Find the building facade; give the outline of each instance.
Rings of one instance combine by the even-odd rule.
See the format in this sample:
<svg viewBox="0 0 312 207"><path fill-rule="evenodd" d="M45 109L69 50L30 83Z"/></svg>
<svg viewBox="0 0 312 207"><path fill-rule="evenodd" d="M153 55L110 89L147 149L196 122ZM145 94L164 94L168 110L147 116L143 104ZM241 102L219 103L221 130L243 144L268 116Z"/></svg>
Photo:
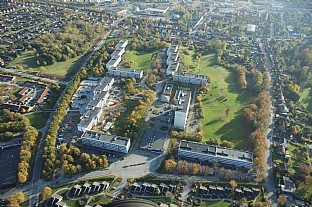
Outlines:
<svg viewBox="0 0 312 207"><path fill-rule="evenodd" d="M177 91L175 95L175 98L177 102L177 107L175 111L174 120L174 128L182 130L185 130L189 109L190 104L191 100L191 92L189 91L185 91L179 90L181 91Z"/></svg>
<svg viewBox="0 0 312 207"><path fill-rule="evenodd" d="M128 153L128 152L130 148L130 139L128 138L118 136L114 135L109 135L104 133L100 133L93 131L87 131L81 136L82 144L85 145L90 146L107 150L122 153Z"/></svg>
<svg viewBox="0 0 312 207"><path fill-rule="evenodd" d="M173 81L176 82L189 84L196 85L200 85L208 83L210 83L210 79L206 76L202 75L189 73L183 72L176 72L173 76Z"/></svg>
<svg viewBox="0 0 312 207"><path fill-rule="evenodd" d="M237 150L210 145L203 144L194 142L185 141L181 140L178 151L178 156L181 158L191 159L203 162L213 163L217 162L222 165L234 167L238 168L242 167L246 169L251 169L253 162L253 153Z"/></svg>

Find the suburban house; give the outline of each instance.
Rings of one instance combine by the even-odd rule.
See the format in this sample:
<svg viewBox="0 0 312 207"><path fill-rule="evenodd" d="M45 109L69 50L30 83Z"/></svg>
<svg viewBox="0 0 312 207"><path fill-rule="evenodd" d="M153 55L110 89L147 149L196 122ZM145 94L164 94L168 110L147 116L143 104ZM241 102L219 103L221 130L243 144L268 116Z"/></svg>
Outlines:
<svg viewBox="0 0 312 207"><path fill-rule="evenodd" d="M283 183L285 184L281 185L281 188L282 192L287 193L295 193L296 189L296 187L294 181L290 180L290 178L289 177L283 176Z"/></svg>
<svg viewBox="0 0 312 207"><path fill-rule="evenodd" d="M128 138L123 137L114 135L109 135L104 133L100 133L93 131L87 131L81 136L82 144L85 145L99 148L116 152L124 153L128 153L128 152L130 148L130 139Z"/></svg>
<svg viewBox="0 0 312 207"><path fill-rule="evenodd" d="M213 163L217 162L222 165L239 168L240 167L247 169L251 169L253 162L253 153L244 151L237 150L216 146L187 141L182 140L179 145L178 154L179 158L189 159L204 162Z"/></svg>
<svg viewBox="0 0 312 207"><path fill-rule="evenodd" d="M185 130L186 126L187 117L188 117L189 108L191 100L191 93L190 91L186 91L180 90L181 91L176 91L175 98L175 99L177 102L177 108L175 109L174 122L174 128L178 129Z"/></svg>

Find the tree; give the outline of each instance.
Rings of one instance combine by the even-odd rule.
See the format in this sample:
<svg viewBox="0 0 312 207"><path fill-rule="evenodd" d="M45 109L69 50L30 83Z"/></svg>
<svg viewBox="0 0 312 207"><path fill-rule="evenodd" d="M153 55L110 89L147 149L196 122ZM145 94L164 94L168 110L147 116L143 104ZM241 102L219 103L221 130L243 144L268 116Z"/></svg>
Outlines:
<svg viewBox="0 0 312 207"><path fill-rule="evenodd" d="M21 183L25 183L27 179L27 174L26 176L24 172L18 172L18 182Z"/></svg>
<svg viewBox="0 0 312 207"><path fill-rule="evenodd" d="M229 116L231 113L231 108L229 107L227 107L225 113L226 113L226 117L230 117Z"/></svg>
<svg viewBox="0 0 312 207"><path fill-rule="evenodd" d="M238 185L236 181L235 180L231 180L229 183L233 191L234 191L234 190Z"/></svg>
<svg viewBox="0 0 312 207"><path fill-rule="evenodd" d="M155 193L156 195L160 195L160 191L161 192L159 188L156 188Z"/></svg>
<svg viewBox="0 0 312 207"><path fill-rule="evenodd" d="M25 201L25 196L23 192L17 192L16 195L17 203L21 204L22 203Z"/></svg>
<svg viewBox="0 0 312 207"><path fill-rule="evenodd" d="M47 186L43 188L41 194L43 202L44 201L48 199L51 195L52 193L52 189L49 187Z"/></svg>
<svg viewBox="0 0 312 207"><path fill-rule="evenodd" d="M46 72L46 68L42 66L39 68L40 73L42 74Z"/></svg>
<svg viewBox="0 0 312 207"><path fill-rule="evenodd" d="M278 203L282 206L284 206L285 205L287 201L285 196L282 194L280 195L279 195L278 199Z"/></svg>
<svg viewBox="0 0 312 207"><path fill-rule="evenodd" d="M302 164L300 167L300 171L306 175L309 175L311 173L311 169L310 166L306 165L307 164Z"/></svg>

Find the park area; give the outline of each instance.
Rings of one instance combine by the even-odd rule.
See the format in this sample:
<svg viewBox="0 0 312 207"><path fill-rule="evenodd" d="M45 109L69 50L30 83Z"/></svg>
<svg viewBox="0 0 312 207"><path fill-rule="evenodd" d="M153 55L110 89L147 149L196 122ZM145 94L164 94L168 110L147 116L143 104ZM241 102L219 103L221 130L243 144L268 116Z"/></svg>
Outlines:
<svg viewBox="0 0 312 207"><path fill-rule="evenodd" d="M126 52L125 57L125 62L131 63L131 68L139 70L144 70L142 71L146 72L150 69L151 65L152 58L155 52L142 52L136 51L130 50L132 51Z"/></svg>
<svg viewBox="0 0 312 207"><path fill-rule="evenodd" d="M46 124L49 118L50 114L50 112L33 112L31 113L26 115L26 116L29 120L31 125L37 129L41 129L41 128L45 127Z"/></svg>
<svg viewBox="0 0 312 207"><path fill-rule="evenodd" d="M306 88L304 89L303 89L300 95L300 100L299 100L300 102L305 108L309 113L312 113L312 97L309 95L312 93L311 88Z"/></svg>
<svg viewBox="0 0 312 207"><path fill-rule="evenodd" d="M63 78L74 69L76 64L82 56L77 56L77 57L66 60L68 61L60 62L56 62L56 63L52 65L44 66L44 70L43 74L47 75L47 76L59 78ZM34 72L40 72L40 66L37 64L36 59L32 51L29 50L24 52L18 57L13 60L10 64L10 66L15 66L19 65L23 67L26 71L29 71L30 67Z"/></svg>
<svg viewBox="0 0 312 207"><path fill-rule="evenodd" d="M239 91L236 85L236 78L234 72L227 69L216 64L216 55L212 54L206 55L202 57L198 68L195 67L194 52L189 50L189 55L185 56L185 60L188 61L189 68L189 72L205 75L211 78L211 91L202 99L205 117L201 119L204 132L204 137L203 142L204 142L212 138L220 139L221 141L226 140L234 143L234 148L246 150L248 149L247 138L251 131L245 123L242 116L243 110L248 104L252 102L254 98L250 92L246 91ZM229 113L226 113L227 108Z"/></svg>
<svg viewBox="0 0 312 207"><path fill-rule="evenodd" d="M121 106L121 111L120 115L116 121L114 125L114 130L113 134L115 134L120 136L124 136L125 131L126 129L127 119L133 110L138 104L138 102L133 100L126 100Z"/></svg>

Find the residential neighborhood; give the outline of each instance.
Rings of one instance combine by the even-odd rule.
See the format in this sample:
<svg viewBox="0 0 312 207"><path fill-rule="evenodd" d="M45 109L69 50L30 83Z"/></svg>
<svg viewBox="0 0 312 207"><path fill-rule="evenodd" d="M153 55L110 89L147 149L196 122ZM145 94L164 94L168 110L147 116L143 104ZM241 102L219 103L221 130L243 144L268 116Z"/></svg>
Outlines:
<svg viewBox="0 0 312 207"><path fill-rule="evenodd" d="M311 2L306 0L287 1L229 0L216 1L212 0L138 0L132 1L116 0L32 1L5 0L0 3L0 206L47 206L64 207L87 206L160 206L165 207L270 206L292 207L312 205L312 130L311 126L312 100L311 96L312 56Z"/></svg>

